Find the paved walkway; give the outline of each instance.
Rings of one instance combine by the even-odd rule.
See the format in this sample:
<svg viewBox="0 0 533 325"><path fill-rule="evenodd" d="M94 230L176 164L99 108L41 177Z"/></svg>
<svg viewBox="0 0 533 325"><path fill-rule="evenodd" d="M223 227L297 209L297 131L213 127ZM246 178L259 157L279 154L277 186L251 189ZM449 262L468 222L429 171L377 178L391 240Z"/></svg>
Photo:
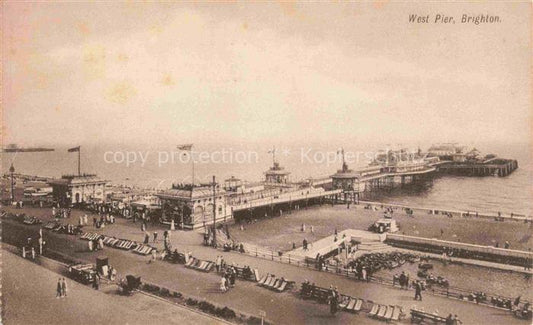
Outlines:
<svg viewBox="0 0 533 325"><path fill-rule="evenodd" d="M112 293L106 294L100 291L96 291L87 286L78 283L67 278L67 298L56 298L55 288L60 275L29 261L16 256L7 250L2 250L3 274L2 284L3 304L3 324L140 324L217 324L216 320L177 306L140 294L127 297Z"/></svg>
<svg viewBox="0 0 533 325"><path fill-rule="evenodd" d="M222 305L244 312L257 315L261 309L267 312L267 318L276 323L304 322L309 323L377 323L364 315L354 315L343 312L333 316L329 316L327 306L300 299L296 290L288 293L276 293L259 287L251 282L239 281L234 289L224 294L218 291L219 276L213 273L203 273L165 262L148 263L148 257L142 257L133 253L107 247L103 252L95 253L83 252L86 243L71 236L54 234L50 232L45 232L45 237L53 246L60 247L64 253L94 263L96 257L105 254L110 258L110 262L122 274L136 274L151 282ZM512 317L510 312L436 296L424 295L424 302L414 302L412 292L371 283L364 283L331 274L279 263L231 252L215 251L211 248L201 246L201 235L195 232L183 232L177 231L172 233L173 244L179 251L191 251L195 257L212 260L218 255L223 255L227 261L258 268L262 274L272 273L295 281L299 284L307 279L323 287L337 286L342 293L385 304L401 305L407 312L413 306L422 307L427 311L438 310L441 316L451 312L458 314L465 324L487 323L492 324L523 324L523 322ZM124 220L97 232L141 241L143 235L139 224L133 225ZM161 238L163 229L157 228ZM90 226L86 231L96 231ZM163 247L160 242L157 247Z"/></svg>

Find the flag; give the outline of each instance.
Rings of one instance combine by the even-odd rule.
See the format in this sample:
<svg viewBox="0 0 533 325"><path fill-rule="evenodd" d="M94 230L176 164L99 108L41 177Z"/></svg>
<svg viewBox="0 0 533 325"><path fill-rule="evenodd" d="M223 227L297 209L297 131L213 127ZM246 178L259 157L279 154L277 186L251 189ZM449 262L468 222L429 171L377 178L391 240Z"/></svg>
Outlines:
<svg viewBox="0 0 533 325"><path fill-rule="evenodd" d="M79 146L72 148L68 149L68 152L79 152L80 150L80 146Z"/></svg>
<svg viewBox="0 0 533 325"><path fill-rule="evenodd" d="M177 148L179 150L188 151L192 150L192 148L193 144L186 144L182 145L178 145Z"/></svg>

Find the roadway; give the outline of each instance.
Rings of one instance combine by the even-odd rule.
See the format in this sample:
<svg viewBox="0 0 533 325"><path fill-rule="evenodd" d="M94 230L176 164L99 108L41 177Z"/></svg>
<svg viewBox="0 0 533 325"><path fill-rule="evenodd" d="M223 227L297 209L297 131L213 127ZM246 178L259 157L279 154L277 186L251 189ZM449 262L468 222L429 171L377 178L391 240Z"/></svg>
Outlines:
<svg viewBox="0 0 533 325"><path fill-rule="evenodd" d="M153 298L139 293L129 297L118 295L115 290L108 290L107 294L101 291L97 291L67 278L67 298L56 298L56 288L57 280L61 275L15 255L4 249L2 253L2 264L3 324L99 324L215 324L220 323L212 318Z"/></svg>

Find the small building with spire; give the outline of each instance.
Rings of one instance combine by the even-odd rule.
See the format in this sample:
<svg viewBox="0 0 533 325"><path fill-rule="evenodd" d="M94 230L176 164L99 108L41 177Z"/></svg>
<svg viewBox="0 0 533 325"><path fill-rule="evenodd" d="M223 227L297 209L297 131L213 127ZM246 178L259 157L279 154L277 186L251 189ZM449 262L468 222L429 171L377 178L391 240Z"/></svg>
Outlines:
<svg viewBox="0 0 533 325"><path fill-rule="evenodd" d="M332 180L333 189L341 189L344 191L353 191L357 187L358 179L360 176L360 174L348 168L348 166L344 161L341 168L341 169L337 171L334 175L331 176Z"/></svg>
<svg viewBox="0 0 533 325"><path fill-rule="evenodd" d="M283 167L280 166L278 162L274 162L272 167L265 172L265 186L273 186L275 187L280 186L284 187L289 185L289 178L290 172L286 171Z"/></svg>

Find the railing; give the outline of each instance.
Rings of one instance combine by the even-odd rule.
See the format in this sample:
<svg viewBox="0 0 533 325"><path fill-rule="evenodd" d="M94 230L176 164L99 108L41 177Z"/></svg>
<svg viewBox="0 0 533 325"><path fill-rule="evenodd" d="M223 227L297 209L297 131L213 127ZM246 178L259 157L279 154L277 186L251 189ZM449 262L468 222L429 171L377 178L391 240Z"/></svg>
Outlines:
<svg viewBox="0 0 533 325"><path fill-rule="evenodd" d="M448 241L431 238L416 237L396 234L392 234L388 233L386 240L399 242L400 243L419 245L429 245L428 249L432 247L438 247L440 248L445 247L449 249L458 249L475 253L489 254L494 256L509 257L528 259L533 259L533 252L500 248L489 246L478 245L466 243Z"/></svg>
<svg viewBox="0 0 533 325"><path fill-rule="evenodd" d="M300 256L296 256L282 252L276 252L250 244L243 244L245 250L243 254L276 262L294 265L299 267L303 267L319 271L316 266L315 262ZM338 266L325 264L320 272L327 272L350 278L356 281L376 283L399 288L399 284L395 284L392 278L388 278L371 275L365 280L360 278L359 274L352 270L339 265ZM456 299L472 301L476 302L471 295L476 291L455 287L445 287L434 284L432 285L426 285L425 293ZM490 306L495 307L491 302L493 298L514 301L514 298L512 298L497 294L484 292L486 300L482 301L478 301L478 303ZM526 300L521 300L521 302L529 302Z"/></svg>
<svg viewBox="0 0 533 325"><path fill-rule="evenodd" d="M252 245L247 244L243 244L244 248L245 254L260 258L287 264L293 264L299 266L309 267L309 263L303 257L299 256L295 256L290 254L286 254L283 252L275 252L267 249Z"/></svg>
<svg viewBox="0 0 533 325"><path fill-rule="evenodd" d="M311 193L293 195L281 194L279 198L273 198L273 197L256 200L250 201L246 203L242 204L232 205L233 211L242 210L266 205L297 201L306 199L310 199L320 197L331 195L340 194L343 190L332 190L330 191L323 191Z"/></svg>
<svg viewBox="0 0 533 325"><path fill-rule="evenodd" d="M509 213L485 212L469 211L448 209L444 208L433 208L423 207L409 206L400 204L390 203L384 203L373 201L360 200L359 203L361 205L368 205L380 208L387 208L387 207L403 209L408 209L416 211L424 212L427 214L443 214L448 213L454 216L466 217L489 218L498 218L518 221L533 222L533 216L526 216L525 214Z"/></svg>

